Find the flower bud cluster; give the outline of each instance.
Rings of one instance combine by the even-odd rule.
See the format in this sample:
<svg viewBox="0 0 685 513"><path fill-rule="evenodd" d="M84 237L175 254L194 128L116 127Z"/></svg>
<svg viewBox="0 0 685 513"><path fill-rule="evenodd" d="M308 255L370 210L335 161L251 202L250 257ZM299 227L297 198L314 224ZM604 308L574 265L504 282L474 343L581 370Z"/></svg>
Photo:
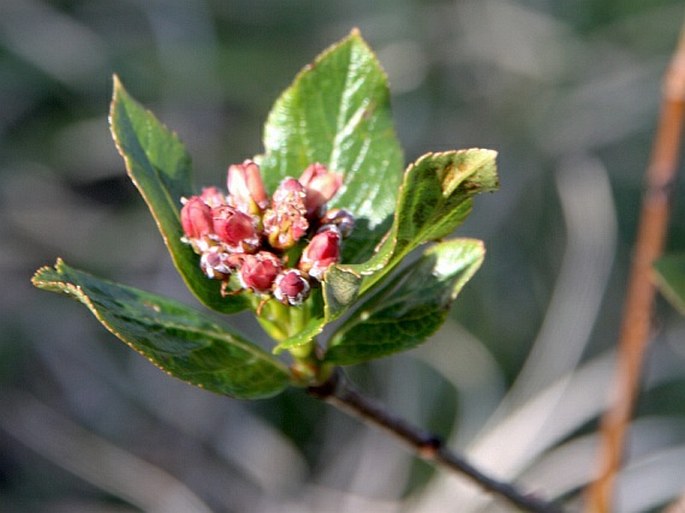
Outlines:
<svg viewBox="0 0 685 513"><path fill-rule="evenodd" d="M215 187L204 188L200 195L182 199L181 222L184 234L182 241L190 245L200 257L200 267L208 278L224 281L226 287L232 274L236 276L242 288L264 296L275 298L285 305L300 305L308 296L313 286L322 279L326 268L340 260L342 239L350 234L354 225L354 217L343 209L327 210L326 205L342 185L342 175L328 170L323 164L315 163L306 168L299 179L288 177L283 180L270 199L266 193L258 164L249 159L241 164L231 165L228 170L227 180L228 196ZM289 261L299 248L302 254L296 262Z"/></svg>

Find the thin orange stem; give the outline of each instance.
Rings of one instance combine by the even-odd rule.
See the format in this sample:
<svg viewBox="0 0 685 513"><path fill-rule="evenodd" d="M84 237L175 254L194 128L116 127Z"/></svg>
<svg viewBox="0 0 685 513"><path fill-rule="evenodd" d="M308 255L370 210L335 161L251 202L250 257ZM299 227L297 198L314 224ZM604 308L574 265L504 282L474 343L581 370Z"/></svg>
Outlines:
<svg viewBox="0 0 685 513"><path fill-rule="evenodd" d="M651 278L653 264L662 254L667 231L673 187L676 177L685 108L685 29L664 78L662 105L650 161L646 173L646 188L643 199L619 338L617 362L611 403L601 422L598 461L598 476L588 489L586 495L586 513L609 513L612 509L612 502L616 477L622 462L625 439L639 386L644 357L650 334L655 290Z"/></svg>

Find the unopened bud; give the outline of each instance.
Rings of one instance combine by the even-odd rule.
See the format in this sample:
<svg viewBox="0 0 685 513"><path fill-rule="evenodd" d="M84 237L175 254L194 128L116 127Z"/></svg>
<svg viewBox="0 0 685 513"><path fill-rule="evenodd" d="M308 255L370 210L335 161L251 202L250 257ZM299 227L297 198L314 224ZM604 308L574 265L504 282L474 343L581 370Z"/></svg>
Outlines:
<svg viewBox="0 0 685 513"><path fill-rule="evenodd" d="M186 238L192 241L192 239L198 239L212 232L213 230L213 224L211 208L198 196L193 196L188 199L182 199L183 205L180 214L182 227Z"/></svg>
<svg viewBox="0 0 685 513"><path fill-rule="evenodd" d="M253 252L259 247L259 235L257 231L255 219L250 215L235 209L234 207L223 205L212 210L214 231L219 240L227 244L230 250L236 252Z"/></svg>
<svg viewBox="0 0 685 513"><path fill-rule="evenodd" d="M342 174L330 171L323 164L315 163L306 168L299 179L299 182L305 187L306 193L305 205L309 216L316 214L336 193L342 184Z"/></svg>
<svg viewBox="0 0 685 513"><path fill-rule="evenodd" d="M253 255L244 255L238 275L242 286L247 289L260 293L265 293L270 291L277 276L282 269L282 265L279 259L272 253L265 251L261 251Z"/></svg>
<svg viewBox="0 0 685 513"><path fill-rule="evenodd" d="M216 187L204 187L200 197L210 208L214 208L226 204L226 198L224 194Z"/></svg>
<svg viewBox="0 0 685 513"><path fill-rule="evenodd" d="M331 265L338 262L340 258L340 247L341 235L339 230L334 225L327 225L321 229L312 239L303 252L298 266L300 270L308 274L312 277L320 281L322 279L324 271Z"/></svg>
<svg viewBox="0 0 685 513"><path fill-rule="evenodd" d="M354 228L355 222L354 216L348 211L344 209L332 209L328 211L321 217L320 222L323 225L333 225L338 228L343 238L345 238L349 236Z"/></svg>
<svg viewBox="0 0 685 513"><path fill-rule="evenodd" d="M304 236L309 226L306 216L306 210L304 202L306 194L303 186L296 180L292 178L285 178L273 194L272 207L266 211L263 218L264 231L267 236L270 245L274 248L282 250L292 248L300 238Z"/></svg>
<svg viewBox="0 0 685 513"><path fill-rule="evenodd" d="M224 250L219 246L212 246L202 253L200 259L200 266L205 275L212 279L225 280L236 269L241 265L241 257L236 254L232 254Z"/></svg>
<svg viewBox="0 0 685 513"><path fill-rule="evenodd" d="M251 214L258 214L268 206L268 198L263 183L260 170L257 164L249 159L240 164L232 165L228 168L227 181L230 203L240 211Z"/></svg>
<svg viewBox="0 0 685 513"><path fill-rule="evenodd" d="M273 195L272 201L277 204L282 203L302 203L304 206L304 201L306 197L306 190L305 186L295 179L291 177L286 177L281 182Z"/></svg>
<svg viewBox="0 0 685 513"><path fill-rule="evenodd" d="M302 304L309 294L311 287L308 281L299 270L289 269L279 274L275 280L273 293L277 300L285 304L289 304L295 306Z"/></svg>

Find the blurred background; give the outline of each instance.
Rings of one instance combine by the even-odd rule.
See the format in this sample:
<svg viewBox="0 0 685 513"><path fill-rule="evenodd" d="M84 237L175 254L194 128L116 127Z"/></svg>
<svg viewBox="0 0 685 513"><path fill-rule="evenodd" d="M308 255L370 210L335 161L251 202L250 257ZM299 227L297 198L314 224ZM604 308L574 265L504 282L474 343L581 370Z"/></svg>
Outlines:
<svg viewBox="0 0 685 513"><path fill-rule="evenodd" d="M221 184L227 165L261 152L261 126L274 99L316 54L357 26L377 53L390 78L397 131L409 162L428 151L481 146L500 151L501 191L477 199L474 214L459 233L484 239L489 251L484 266L463 292L444 328L417 350L349 370L360 387L409 420L440 433L486 471L578 506L580 491L594 472L596 428L611 383L615 343L642 186L658 111L661 80L685 14L684 3L674 0L385 0L367 1L187 0L0 0L0 487L1 512L373 512L512 511L470 485L418 461L395 442L297 391L250 404L202 392L164 375L101 328L83 306L32 288L28 280L37 267L54 263L56 257L100 275L197 305L175 273L146 208L128 179L108 132L107 117L113 73L118 73L130 92L180 135L193 157L197 184ZM617 512L659 511L685 490L685 321L661 300L624 472L620 475ZM673 251L685 250L685 201L676 203L668 244Z"/></svg>

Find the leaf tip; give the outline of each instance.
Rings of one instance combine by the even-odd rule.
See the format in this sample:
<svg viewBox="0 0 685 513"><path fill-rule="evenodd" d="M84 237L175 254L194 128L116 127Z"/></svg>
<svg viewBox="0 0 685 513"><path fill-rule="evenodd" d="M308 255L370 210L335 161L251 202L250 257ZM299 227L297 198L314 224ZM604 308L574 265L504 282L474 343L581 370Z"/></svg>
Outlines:
<svg viewBox="0 0 685 513"><path fill-rule="evenodd" d="M44 280L43 276L48 272L52 271L52 268L48 266L43 266L38 269L34 273L30 280L33 286L40 288L44 284Z"/></svg>
<svg viewBox="0 0 685 513"><path fill-rule="evenodd" d="M122 95L126 94L126 90L119 76L115 72L112 76L113 89L112 98L112 106Z"/></svg>
<svg viewBox="0 0 685 513"><path fill-rule="evenodd" d="M113 82L112 95L108 116L108 123L112 137L120 153L119 146L117 142L117 138L115 129L114 125L116 121L116 107L122 91L124 91L123 85L120 80L117 74L113 74L112 77Z"/></svg>
<svg viewBox="0 0 685 513"><path fill-rule="evenodd" d="M39 288L47 283L46 276L48 274L54 272L60 273L64 263L62 259L58 257L53 268L48 265L42 266L36 270L31 279L31 283L35 286Z"/></svg>

